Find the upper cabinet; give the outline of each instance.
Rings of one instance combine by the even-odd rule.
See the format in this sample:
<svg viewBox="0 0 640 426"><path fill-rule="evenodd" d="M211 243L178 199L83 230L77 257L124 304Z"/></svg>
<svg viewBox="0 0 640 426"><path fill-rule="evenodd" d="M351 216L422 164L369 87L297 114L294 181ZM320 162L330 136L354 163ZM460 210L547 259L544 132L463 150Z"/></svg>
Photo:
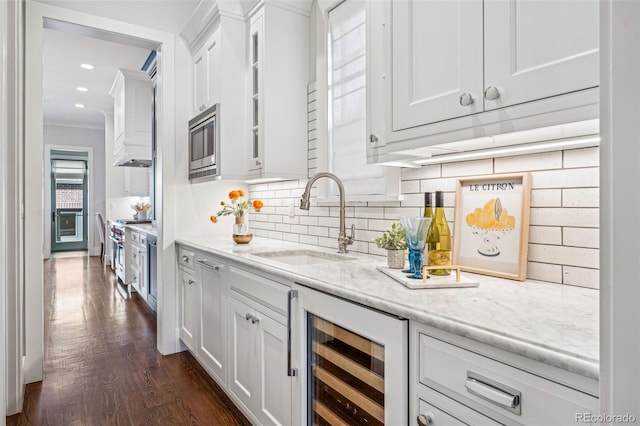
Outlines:
<svg viewBox="0 0 640 426"><path fill-rule="evenodd" d="M368 66L369 106L369 161L384 160L385 155L453 141L594 118L598 117L598 4L596 0L572 1L504 0L439 0L433 1L403 0L399 1L371 2L368 12Z"/></svg>
<svg viewBox="0 0 640 426"><path fill-rule="evenodd" d="M194 115L203 111L217 102L215 101L220 99L220 70L221 66L220 59L220 31L216 31L212 35L193 56L193 84L194 88L193 97L193 111Z"/></svg>
<svg viewBox="0 0 640 426"><path fill-rule="evenodd" d="M120 69L113 84L110 93L114 99L114 166L149 167L152 162L152 150L151 146L152 134L152 115L153 103L152 82L149 76L145 72Z"/></svg>
<svg viewBox="0 0 640 426"><path fill-rule="evenodd" d="M248 179L307 178L307 102L309 31L309 20L308 11L295 9L292 5L286 6L274 2L263 2L249 14L247 81L248 120L246 168Z"/></svg>

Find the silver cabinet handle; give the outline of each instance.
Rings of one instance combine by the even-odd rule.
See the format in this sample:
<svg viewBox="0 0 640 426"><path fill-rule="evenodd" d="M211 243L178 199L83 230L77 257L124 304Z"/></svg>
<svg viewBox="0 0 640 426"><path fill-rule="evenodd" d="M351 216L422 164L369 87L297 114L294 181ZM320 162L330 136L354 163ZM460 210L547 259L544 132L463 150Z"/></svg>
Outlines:
<svg viewBox="0 0 640 426"><path fill-rule="evenodd" d="M225 265L211 265L206 262L206 260L197 260L197 263L209 269L217 271L224 269Z"/></svg>
<svg viewBox="0 0 640 426"><path fill-rule="evenodd" d="M460 105L465 107L468 106L472 105L474 102L473 96L469 93L464 92L460 96L459 101Z"/></svg>
<svg viewBox="0 0 640 426"><path fill-rule="evenodd" d="M252 318L250 318L251 323L254 324L258 323L260 320L260 318L256 316L252 315Z"/></svg>
<svg viewBox="0 0 640 426"><path fill-rule="evenodd" d="M291 367L292 361L292 300L298 297L298 290L291 290L288 292L287 309L287 376L297 376L297 369Z"/></svg>
<svg viewBox="0 0 640 426"><path fill-rule="evenodd" d="M248 313L245 315L245 319L248 321L251 320L254 316L250 313Z"/></svg>
<svg viewBox="0 0 640 426"><path fill-rule="evenodd" d="M190 285L196 284L195 283L195 281L190 279L188 281L189 286Z"/></svg>
<svg viewBox="0 0 640 426"><path fill-rule="evenodd" d="M428 426L432 424L433 424L434 418L434 417L433 413L429 412L425 413L427 414L422 414L418 415L417 420L417 422L418 426Z"/></svg>
<svg viewBox="0 0 640 426"><path fill-rule="evenodd" d="M468 371L465 386L468 392L486 400L494 404L517 414L521 415L521 392L517 390L480 375L472 371Z"/></svg>
<svg viewBox="0 0 640 426"><path fill-rule="evenodd" d="M370 134L369 137L369 142L372 143L377 143L379 141L379 137L378 136L374 134Z"/></svg>
<svg viewBox="0 0 640 426"><path fill-rule="evenodd" d="M500 93L498 89L497 88L493 86L488 86L490 87L487 87L484 93L484 95L485 99L490 100L490 101L498 99L500 97Z"/></svg>
<svg viewBox="0 0 640 426"><path fill-rule="evenodd" d="M181 258L182 261L186 263L190 262L189 261L189 257L185 255L184 254Z"/></svg>

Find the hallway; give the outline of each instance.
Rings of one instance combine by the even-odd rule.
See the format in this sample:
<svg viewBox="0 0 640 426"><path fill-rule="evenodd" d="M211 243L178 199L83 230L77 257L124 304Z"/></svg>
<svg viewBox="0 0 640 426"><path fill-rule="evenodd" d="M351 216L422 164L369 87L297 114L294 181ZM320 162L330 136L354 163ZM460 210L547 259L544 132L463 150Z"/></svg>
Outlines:
<svg viewBox="0 0 640 426"><path fill-rule="evenodd" d="M7 418L7 425L128 425L132 424L191 425L243 425L249 423L210 379L188 352L163 357L156 349L156 322L153 313L136 294L130 301L123 298L126 294L116 282L115 275L107 268L103 268L98 257L75 256L67 254L44 261L45 291L45 328L44 381L27 386L23 413Z"/></svg>

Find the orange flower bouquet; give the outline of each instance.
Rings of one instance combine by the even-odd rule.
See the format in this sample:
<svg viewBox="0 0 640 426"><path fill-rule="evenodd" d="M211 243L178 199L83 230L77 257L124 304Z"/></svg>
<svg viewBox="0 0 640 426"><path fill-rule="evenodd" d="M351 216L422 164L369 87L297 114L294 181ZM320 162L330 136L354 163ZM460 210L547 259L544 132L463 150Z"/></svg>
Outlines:
<svg viewBox="0 0 640 426"><path fill-rule="evenodd" d="M215 214L210 216L210 221L214 223L218 223L218 217L231 215L235 216L234 235L250 235L248 232L248 226L245 221L246 214L252 211L260 212L264 205L261 200L241 200L245 195L244 190L240 189L229 191L228 197L230 201L221 201L222 209Z"/></svg>

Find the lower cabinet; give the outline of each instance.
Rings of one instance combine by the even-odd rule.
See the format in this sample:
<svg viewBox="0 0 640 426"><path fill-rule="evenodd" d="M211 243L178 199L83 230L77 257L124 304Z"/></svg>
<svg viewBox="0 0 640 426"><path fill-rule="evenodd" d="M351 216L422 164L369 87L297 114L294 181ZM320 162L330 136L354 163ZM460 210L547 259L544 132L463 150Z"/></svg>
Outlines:
<svg viewBox="0 0 640 426"><path fill-rule="evenodd" d="M527 359L466 339L414 323L411 327L411 365L413 369L410 373L412 390L411 417L418 426L445 424L490 424L565 425L575 423L579 413L593 413L598 410L597 381L591 381L581 376Z"/></svg>
<svg viewBox="0 0 640 426"><path fill-rule="evenodd" d="M197 267L197 277L200 283L200 294L196 302L200 307L198 346L197 352L198 358L203 366L223 387L227 381L226 348L226 333L225 320L228 297L226 274L226 264L220 259L209 256L204 257L198 256L196 261Z"/></svg>
<svg viewBox="0 0 640 426"><path fill-rule="evenodd" d="M179 310L179 335L181 340L190 351L195 354L197 350L198 325L200 314L200 287L195 275L195 269L191 268L188 262L193 261L194 253L181 249L180 252L183 260L180 261L178 269L180 309Z"/></svg>
<svg viewBox="0 0 640 426"><path fill-rule="evenodd" d="M229 391L255 415L260 424L269 425L291 425L291 414L292 378L287 375L287 337L286 318L266 313L266 308L239 295L229 297L230 351L230 372Z"/></svg>

